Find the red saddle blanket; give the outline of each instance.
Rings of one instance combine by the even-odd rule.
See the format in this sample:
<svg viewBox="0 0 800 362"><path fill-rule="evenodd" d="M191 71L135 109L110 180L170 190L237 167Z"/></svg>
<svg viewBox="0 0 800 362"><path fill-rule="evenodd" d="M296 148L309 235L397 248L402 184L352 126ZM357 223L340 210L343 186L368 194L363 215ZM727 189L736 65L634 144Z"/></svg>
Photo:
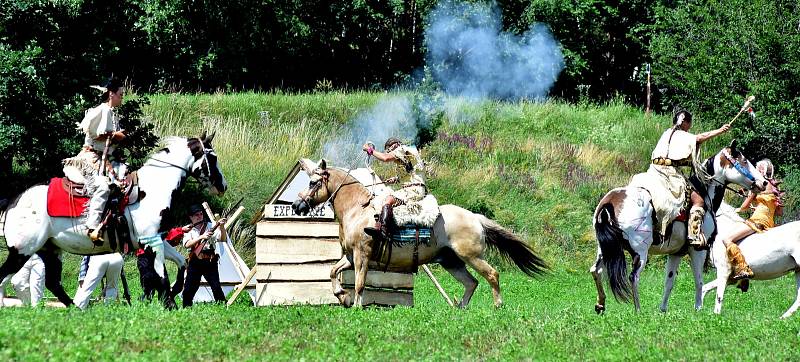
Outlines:
<svg viewBox="0 0 800 362"><path fill-rule="evenodd" d="M84 211L88 204L89 198L85 197L80 197L72 195L66 190L62 178L52 178L48 187L47 204L48 215L52 217L76 217L81 215Z"/></svg>

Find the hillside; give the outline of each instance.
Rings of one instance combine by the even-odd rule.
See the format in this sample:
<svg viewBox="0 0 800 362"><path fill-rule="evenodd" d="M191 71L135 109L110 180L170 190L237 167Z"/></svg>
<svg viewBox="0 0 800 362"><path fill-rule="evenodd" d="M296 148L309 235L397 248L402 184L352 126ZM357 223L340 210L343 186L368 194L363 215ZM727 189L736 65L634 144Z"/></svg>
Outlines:
<svg viewBox="0 0 800 362"><path fill-rule="evenodd" d="M423 148L423 154L435 170L428 184L441 203L452 203L485 214L521 234L552 263L569 269L583 269L595 254L595 242L590 220L597 201L608 189L625 183L632 174L646 170L650 152L660 134L671 123L667 116L646 116L642 111L618 102L602 105L581 104L575 105L556 102L485 102L477 104L456 100L445 100L437 119L434 140ZM322 145L347 130L347 124L388 95L382 93L272 94L254 93L198 95L170 94L152 95L145 113L161 135L193 135L205 130L217 133L214 144L231 188L219 205L231 204L243 196L250 215L261 207L299 157L335 159L337 155L323 154ZM722 137L702 148L709 155L730 140ZM695 131L708 130L711 125L700 118L695 124ZM360 153L358 144L336 150L342 153Z"/></svg>

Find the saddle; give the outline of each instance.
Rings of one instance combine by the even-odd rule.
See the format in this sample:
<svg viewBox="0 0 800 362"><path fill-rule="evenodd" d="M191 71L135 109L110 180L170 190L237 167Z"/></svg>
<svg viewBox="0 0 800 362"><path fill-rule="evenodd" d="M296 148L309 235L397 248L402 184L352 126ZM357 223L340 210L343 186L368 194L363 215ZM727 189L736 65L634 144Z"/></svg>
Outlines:
<svg viewBox="0 0 800 362"><path fill-rule="evenodd" d="M389 266L391 263L392 251L394 247L400 247L413 246L413 266L412 268L415 272L419 264L419 255L418 250L420 243L430 247L432 241L431 237L433 228L410 224L400 226L393 225L390 229L390 236L388 241L381 239L376 241L376 243L373 247L373 252L372 259L378 261L382 260L383 256L387 255L384 272L388 271Z"/></svg>
<svg viewBox="0 0 800 362"><path fill-rule="evenodd" d="M89 198L85 193L84 184L75 183L66 178L51 178L48 188L47 197L47 207L48 215L52 217L78 217L83 214L88 204Z"/></svg>
<svg viewBox="0 0 800 362"><path fill-rule="evenodd" d="M135 204L146 195L138 189L138 174L135 171L127 175L121 187L114 183L109 187L110 192L101 221L101 225L107 232L111 249L116 250L124 244L131 247L132 242L130 238L128 225L124 210L129 205ZM91 195L87 195L85 184L65 178L52 178L48 186L47 203L48 215L52 217L82 217L88 205Z"/></svg>
<svg viewBox="0 0 800 362"><path fill-rule="evenodd" d="M130 205L134 204L143 198L145 194L139 190L138 183L138 173L135 171L127 175L121 187L114 183L110 186L110 193L101 221L101 228L105 228L111 249L122 252L126 252L132 250L132 240L130 236L128 223L125 213L125 208ZM126 245L128 250L124 250Z"/></svg>

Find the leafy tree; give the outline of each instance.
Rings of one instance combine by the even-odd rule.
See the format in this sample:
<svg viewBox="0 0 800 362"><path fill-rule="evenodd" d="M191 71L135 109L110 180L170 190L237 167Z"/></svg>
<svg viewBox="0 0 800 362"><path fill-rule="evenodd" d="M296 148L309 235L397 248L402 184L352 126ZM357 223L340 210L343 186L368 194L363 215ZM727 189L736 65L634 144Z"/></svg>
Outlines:
<svg viewBox="0 0 800 362"><path fill-rule="evenodd" d="M700 121L712 122L716 126L729 121L739 109L747 95L756 95L756 101L753 105L757 115L755 119L745 117L734 124L734 135L745 143L747 152L752 158L769 157L778 164L797 164L800 160L800 148L796 147L800 134L800 30L800 5L796 1L752 0L733 0L722 2L680 1L660 7L658 11L659 20L653 27L653 40L649 48L654 61L653 76L658 86L665 88L665 112L672 105L680 105L696 112Z"/></svg>

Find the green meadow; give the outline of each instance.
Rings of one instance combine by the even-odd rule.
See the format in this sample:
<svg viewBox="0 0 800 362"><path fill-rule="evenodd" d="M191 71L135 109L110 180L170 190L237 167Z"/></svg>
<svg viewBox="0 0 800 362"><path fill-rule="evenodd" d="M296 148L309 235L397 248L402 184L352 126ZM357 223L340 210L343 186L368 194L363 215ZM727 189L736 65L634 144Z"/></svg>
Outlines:
<svg viewBox="0 0 800 362"><path fill-rule="evenodd" d="M625 184L631 175L646 170L651 150L661 133L672 124L667 116L650 116L619 101L601 105L552 102L472 102L445 98L431 141L421 150L433 168L428 184L441 203L453 203L484 214L522 236L552 267L552 274L532 280L491 254L489 259L500 269L504 308L493 309L489 287L483 279L468 310L449 309L425 275L416 276L415 307L348 309L333 306L253 308L242 298L231 308L207 304L187 310L166 311L158 304L135 301L133 307L96 305L85 312L52 308L8 308L0 310L0 358L7 360L61 360L66 352L74 360L138 359L145 360L351 360L519 360L798 360L798 316L783 322L778 319L796 297L791 276L768 282L754 282L748 294L730 288L720 317L711 313L713 294L700 312L693 310L693 282L684 263L667 314L658 311L663 285L663 257L653 257L642 279L642 312L635 313L632 306L611 302L605 315L594 314L595 290L588 270L597 250L590 218L598 200L608 189ZM217 133L213 144L230 188L222 199L208 199L223 208L244 196L248 219L256 219L261 207L300 157L323 158L321 146L346 130L350 121L385 96L380 92L289 94L280 93L152 94L144 112L160 136L193 136L205 131ZM247 263L253 264L253 226L243 222L238 225L236 245ZM75 290L78 256L65 256L64 285L70 293ZM433 270L450 294L461 296L461 286L437 266ZM732 140L727 135L702 146L705 157L710 156ZM141 294L133 259L125 266L135 298ZM713 129L721 120L695 120L695 132ZM786 218L796 215L796 196L789 195ZM797 173L787 172L785 187L798 185ZM199 197L196 183L189 183L187 197ZM358 145L340 152L361 152ZM713 269L704 278L712 280Z"/></svg>

